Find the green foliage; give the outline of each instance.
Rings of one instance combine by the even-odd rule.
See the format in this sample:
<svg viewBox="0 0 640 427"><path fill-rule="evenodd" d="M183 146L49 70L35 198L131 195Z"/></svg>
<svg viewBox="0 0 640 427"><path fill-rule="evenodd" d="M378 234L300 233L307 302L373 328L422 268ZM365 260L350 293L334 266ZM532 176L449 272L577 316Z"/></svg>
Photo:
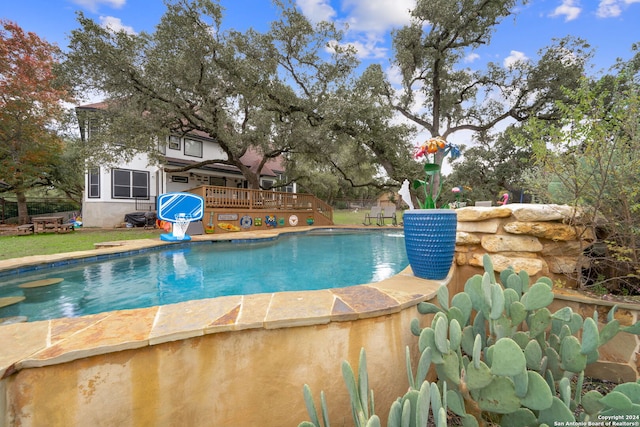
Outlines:
<svg viewBox="0 0 640 427"><path fill-rule="evenodd" d="M527 138L516 138L520 146L530 147L537 170L530 178L529 185L543 201L582 207L580 222L597 230L598 243L591 251L591 263L587 285L599 293L636 294L640 293L640 209L640 192L636 183L640 168L640 135L637 118L640 110L640 86L638 82L638 46L634 46L635 58L627 63L619 63L614 75L606 75L599 80L581 78L579 87L566 91L565 101L556 103L561 119L555 125L544 120L530 120L525 127Z"/></svg>
<svg viewBox="0 0 640 427"><path fill-rule="evenodd" d="M520 127L511 126L498 135L486 135L477 138L477 143L464 149L464 158L452 164L452 171L445 179L444 188L448 189L461 185L467 186L471 190L465 190L462 201L472 205L474 201L485 200L496 201L506 189L515 201L519 201L518 193L526 188L524 176L533 166L531 147L514 144L515 135L523 132ZM452 202L456 199L453 193L445 191L442 198L443 202Z"/></svg>
<svg viewBox="0 0 640 427"><path fill-rule="evenodd" d="M309 386L305 384L303 391L305 403L309 414L311 418L311 422L304 422L300 424L300 427L321 427L320 421L317 413L311 390ZM324 392L321 392L321 400L322 418L324 427L330 427L327 411L327 406L325 397Z"/></svg>
<svg viewBox="0 0 640 427"><path fill-rule="evenodd" d="M375 413L373 391L369 389L368 382L368 376L365 352L363 348L360 353L358 374L357 379L351 366L348 362L344 361L342 365L343 378L345 382L350 398L353 419L355 427L380 427L380 422L379 418ZM304 396L305 402L311 421L302 422L298 427L330 427L327 406L323 391L321 394L321 407L323 424L320 423L313 397L309 386L305 384L304 389Z"/></svg>
<svg viewBox="0 0 640 427"><path fill-rule="evenodd" d="M447 384L449 392L465 400L467 408L475 408L477 421L500 421L503 417L506 425L514 425L524 419L536 420L540 424L555 420L574 420L573 410L580 402L580 384L572 394L569 377L582 377L586 364L597 359L598 347L610 339L619 329L618 322L611 317L601 338L595 318L583 319L566 306L552 314L547 307L553 300L551 281L543 277L530 286L528 275L508 269L499 275L504 287L496 282L490 257L484 256L485 275L472 277L466 282L464 294L458 294L451 304L441 299L449 296L444 292L438 292L439 306L422 304L418 311L436 313L430 326L419 331L422 351L430 350L430 358L435 365L439 381ZM628 407L626 396L633 395L634 386L625 386L627 393L600 401L591 393L582 409L581 420L593 419L601 410L605 411L615 405ZM451 315L459 302L464 310L468 310L467 300L471 302L476 318L463 323L460 346L442 347L438 342L458 342L458 333L445 335L444 326L449 318L452 324L458 324L458 315ZM629 327L629 331L634 332L636 327ZM560 394L560 398L556 397L556 389ZM522 329L523 321L528 326Z"/></svg>
<svg viewBox="0 0 640 427"><path fill-rule="evenodd" d="M452 133L472 126L476 131L485 132L518 110L518 118L525 118L549 107L552 100L561 95L560 87L564 84L571 86L582 73L584 63L589 57L583 42L565 39L544 50L538 62L522 62L509 69L490 63L485 70L470 72L464 69L463 58L482 45L490 42L496 26L504 19L510 16L521 2L517 0L501 0L489 2L479 2L440 0L418 0L412 12L412 22L393 33L394 60L403 78L402 91L396 102L396 107L412 120L430 132L432 137L440 135L446 138ZM500 102L488 102L479 94L502 90L514 96ZM412 105L417 100L422 100L420 114ZM570 56L574 59L570 62L565 59Z"/></svg>
<svg viewBox="0 0 640 427"><path fill-rule="evenodd" d="M640 414L640 382L621 384L605 397L595 390L582 394L584 371L588 363L597 360L599 347L621 330L640 335L640 323L621 329L611 310L604 328L599 332L596 317L584 319L567 306L552 313L547 306L554 300L549 278L541 278L531 285L528 275L509 269L500 273L501 284L497 282L490 256L484 255L485 273L468 279L464 290L449 301L449 291L443 286L437 293L438 305L424 302L418 305L418 313L433 316L429 326L421 328L419 322L412 322L411 332L418 337L419 360L417 376L413 376L410 351L406 350L409 391L392 404L387 427L425 426L429 409L437 427L446 425L446 409L461 417L465 426L475 426L492 422L503 426L551 425L555 422L596 421L599 415L624 414ZM373 411L367 411L367 405L373 406L373 394L368 391L368 384L357 388L350 366L344 363L343 370L357 426L363 426L373 418ZM368 383L363 349L360 362L359 385ZM431 367L439 377L437 383L430 383L424 378ZM312 399L305 385L305 400ZM577 379L572 387L571 378ZM312 420L318 416L310 413Z"/></svg>
<svg viewBox="0 0 640 427"><path fill-rule="evenodd" d="M339 46L343 34L328 22L312 23L290 2L276 2L279 14L266 33L251 29L245 32L223 31L224 8L216 0L189 0L168 3L166 11L152 32L137 34L115 33L79 13L79 28L71 33L70 46L63 69L77 87L104 93L110 100L99 123L103 129L89 141L93 162L100 164L130 158L138 152L157 154L157 136L166 137L169 132L201 131L217 141L225 156L202 160L206 163L222 163L239 167L252 188L259 188L256 172L243 166L240 160L250 146L256 148L265 162L283 154L304 156L322 148L321 143L343 134L339 122L338 93L347 92L345 87L358 63L353 49ZM333 55L324 55L328 45L336 47Z"/></svg>
<svg viewBox="0 0 640 427"><path fill-rule="evenodd" d="M25 223L28 219L25 194L34 187L50 185L48 178L55 174L57 167L62 167L63 137L63 123L67 122L68 117L62 105L66 102L74 102L69 88L62 83L57 72L61 53L58 47L45 41L33 33L27 33L15 23L0 19L0 73L2 92L0 99L0 179L5 190L15 193L18 203L18 217L21 224Z"/></svg>

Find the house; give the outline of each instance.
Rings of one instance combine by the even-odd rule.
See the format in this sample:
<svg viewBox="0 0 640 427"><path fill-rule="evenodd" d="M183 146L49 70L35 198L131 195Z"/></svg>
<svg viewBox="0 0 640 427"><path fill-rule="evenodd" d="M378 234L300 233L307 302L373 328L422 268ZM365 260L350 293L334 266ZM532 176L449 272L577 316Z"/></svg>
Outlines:
<svg viewBox="0 0 640 427"><path fill-rule="evenodd" d="M113 227L122 224L126 214L136 212L155 211L157 196L164 193L190 191L197 187L212 186L239 189L247 189L247 182L237 167L221 164L212 164L182 172L166 172L165 168L179 168L200 162L207 159L222 158L226 155L221 149L218 143L202 132L191 132L185 135L172 135L157 147L164 158L161 164L154 164L146 154L140 154L130 161L113 167L98 167L87 171L85 175L85 193L83 197L82 212L83 225L87 227ZM80 132L83 142L91 137L91 113L97 113L106 106L103 102L76 107L76 112L79 119ZM278 180L282 178L285 171L281 159L273 159L265 164L260 173L260 183L263 188L269 188ZM256 150L249 150L240 160L255 172L262 158ZM296 187L294 183L282 191L288 193L296 193Z"/></svg>

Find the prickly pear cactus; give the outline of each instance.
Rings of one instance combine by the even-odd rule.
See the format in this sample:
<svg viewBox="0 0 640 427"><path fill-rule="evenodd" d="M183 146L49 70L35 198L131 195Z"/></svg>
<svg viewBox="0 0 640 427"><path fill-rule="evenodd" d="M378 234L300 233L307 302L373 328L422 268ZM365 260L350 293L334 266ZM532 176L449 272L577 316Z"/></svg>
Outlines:
<svg viewBox="0 0 640 427"><path fill-rule="evenodd" d="M598 349L621 331L640 335L640 323L623 328L614 317L616 306L608 313L606 325L599 331L597 313L586 319L566 307L553 313L547 308L553 300L552 283L548 278L541 278L531 285L527 272L508 269L500 273L500 284L496 281L491 258L486 254L483 260L486 273L469 278L463 291L450 298L447 287L441 287L437 294L437 305L425 302L418 304L419 313L433 316L429 326L423 328L417 318L411 322L411 332L418 337L419 358L414 376L409 347L405 355L409 389L405 395L392 403L387 427L446 427L448 410L459 416L465 427L496 425L507 427L566 425L571 421L601 423L601 417L623 414L630 417L640 417L640 382L621 384L605 396L596 391L582 392L585 366L598 359ZM343 376L349 392L355 427L376 427L382 425L374 410L373 391L369 390L364 348L361 352L357 381L351 366L343 362ZM309 387L304 385L304 397L311 420L301 423L298 427L322 427ZM321 412L324 427L330 427L325 398L321 392ZM430 370L434 370L438 378L436 384L425 380Z"/></svg>
<svg viewBox="0 0 640 427"><path fill-rule="evenodd" d="M515 273L511 268L500 273L500 283L496 282L490 257L485 255L484 260L485 274L471 277L465 285L464 292L455 295L450 301L447 287L440 288L437 296L438 304L420 303L417 310L423 314L434 314L430 326L421 329L419 320L415 319L410 329L419 339L419 352L434 365L440 389L446 387L449 400L463 403L455 413L462 417L465 425L496 423L504 426L543 425L561 421L575 421L574 410L581 405L579 421L596 420L598 414L619 411L624 408L625 413L640 414L640 384L634 383L621 385L619 390L604 397L593 391L581 396L582 381L587 364L598 360L598 349L622 329L637 334L640 325L624 328L613 318L614 308L609 315L608 322L602 330L598 330L597 317L584 319L567 307L551 313L548 307L553 300L552 283L548 278L541 278L532 284L526 272ZM571 377L577 377L576 385L571 391ZM420 372L430 368L419 364Z"/></svg>

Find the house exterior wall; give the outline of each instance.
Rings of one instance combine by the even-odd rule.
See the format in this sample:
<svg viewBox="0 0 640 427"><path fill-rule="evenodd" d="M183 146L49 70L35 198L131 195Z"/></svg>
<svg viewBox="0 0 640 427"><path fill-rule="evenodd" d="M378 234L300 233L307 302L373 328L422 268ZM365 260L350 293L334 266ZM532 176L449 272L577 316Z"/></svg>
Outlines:
<svg viewBox="0 0 640 427"><path fill-rule="evenodd" d="M204 169L192 169L187 172L166 173L160 165L151 165L147 154L140 154L129 162L113 167L99 167L99 190L97 195L90 191L90 173L85 173L85 192L83 200L82 218L83 226L88 227L110 228L122 226L124 222L124 216L129 213L144 211L155 210L155 202L158 195L169 192L185 192L202 185L209 185L211 177L221 178L221 185L237 188L245 185L245 178L237 171L215 171ZM184 137L173 136L169 138L166 144L160 151L167 157L179 162L197 162L206 159L227 159L226 153L221 149L219 144L212 141L188 136ZM148 198L138 199L137 204L135 198L119 198L113 197L113 169L148 173ZM189 155L194 143L201 144L201 155L197 156ZM261 181L274 181L276 177L261 177Z"/></svg>
<svg viewBox="0 0 640 427"><path fill-rule="evenodd" d="M89 186L90 174L85 172L85 188L82 211L83 227L96 227L107 228L119 226L123 223L125 214L136 212L136 200L132 198L113 198L113 184L112 169L118 169L142 172L148 172L148 181L149 203L154 203L155 198L158 194L159 187L160 171L159 167L150 165L146 155L139 155L131 161L113 168L105 167L99 167L99 197L91 197Z"/></svg>
<svg viewBox="0 0 640 427"><path fill-rule="evenodd" d="M165 172L165 169L191 167L203 161L216 159L222 161L228 160L228 155L211 136L201 131L191 131L182 135L172 134L158 144L158 154L166 159L158 165L151 164L148 154L140 154L129 162L117 163L118 159L113 159L115 165L104 166L85 171L85 193L83 199L82 220L84 227L113 227L122 225L126 213L155 211L156 196L169 192L186 192L198 186L212 185L236 188L246 188L247 182L237 167L221 164L208 164L200 168L195 168L180 172ZM259 170L260 178L263 188L269 188L284 172L283 158L272 159L263 164L259 149L251 146L240 159L244 165L252 170ZM100 118L102 111L108 108L109 102L104 101L76 107L81 138L85 143L109 128L103 128ZM296 192L295 184L287 187L285 191Z"/></svg>
<svg viewBox="0 0 640 427"><path fill-rule="evenodd" d="M169 157L187 160L210 159L218 159L225 160L228 158L225 152L220 147L220 145L212 141L207 141L191 137L171 137L166 146L166 156ZM185 154L185 140L189 140L202 142L202 156L199 157Z"/></svg>
<svg viewBox="0 0 640 427"><path fill-rule="evenodd" d="M135 201L127 202L90 202L84 201L83 206L82 217L83 227L111 228L120 227L124 222L125 215L129 213L135 212Z"/></svg>

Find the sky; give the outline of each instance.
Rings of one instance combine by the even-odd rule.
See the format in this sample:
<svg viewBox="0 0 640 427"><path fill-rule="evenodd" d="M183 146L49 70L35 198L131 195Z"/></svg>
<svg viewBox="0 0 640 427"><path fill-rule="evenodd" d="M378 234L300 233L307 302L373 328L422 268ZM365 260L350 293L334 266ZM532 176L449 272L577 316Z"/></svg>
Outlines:
<svg viewBox="0 0 640 427"><path fill-rule="evenodd" d="M490 45L468 56L464 61L472 68L490 61L507 65L509 61L535 59L540 49L551 44L553 39L571 35L583 38L595 48L594 73L606 70L619 58L630 59L632 42L640 42L640 0L529 0L527 4L517 8L515 17L509 17L499 25ZM103 25L136 33L142 31L152 32L165 10L164 2L159 0L4 0L0 4L0 18L14 21L25 30L34 32L40 37L65 49L71 30L78 28L75 11L81 11L88 17ZM392 59L389 37L392 30L408 23L410 9L414 7L415 0L292 0L311 21L331 20L341 24L348 23L347 41L355 46L363 63L380 62L385 70L390 68ZM220 4L226 9L223 24L225 28L267 30L270 21L275 18L276 10L270 0L220 0Z"/></svg>

